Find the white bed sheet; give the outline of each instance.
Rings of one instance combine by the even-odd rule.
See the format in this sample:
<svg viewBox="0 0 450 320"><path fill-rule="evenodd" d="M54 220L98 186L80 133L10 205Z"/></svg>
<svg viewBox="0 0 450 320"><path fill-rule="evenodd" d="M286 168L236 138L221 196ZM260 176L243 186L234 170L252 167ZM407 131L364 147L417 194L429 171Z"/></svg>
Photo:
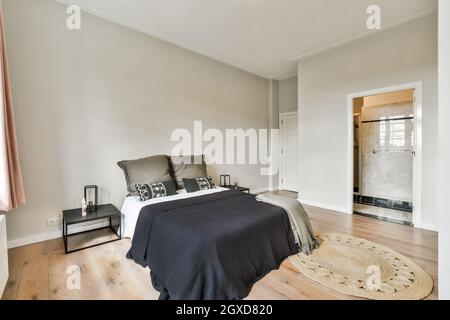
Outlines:
<svg viewBox="0 0 450 320"><path fill-rule="evenodd" d="M139 196L130 196L126 198L123 204L121 212L122 212L122 235L123 237L132 239L140 211L143 207L152 204L194 197L221 192L229 190L229 189L219 187L213 188L215 189L204 190L192 193L182 192L172 196L151 199L147 201L141 202Z"/></svg>

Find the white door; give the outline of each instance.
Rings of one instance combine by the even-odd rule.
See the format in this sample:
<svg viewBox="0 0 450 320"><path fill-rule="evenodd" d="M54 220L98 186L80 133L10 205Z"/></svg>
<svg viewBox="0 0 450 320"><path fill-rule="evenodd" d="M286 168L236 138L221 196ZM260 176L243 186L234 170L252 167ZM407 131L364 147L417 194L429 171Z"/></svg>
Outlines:
<svg viewBox="0 0 450 320"><path fill-rule="evenodd" d="M285 190L298 192L297 175L297 156L298 122L298 116L296 112L292 113L280 114L280 130L281 146L280 189Z"/></svg>

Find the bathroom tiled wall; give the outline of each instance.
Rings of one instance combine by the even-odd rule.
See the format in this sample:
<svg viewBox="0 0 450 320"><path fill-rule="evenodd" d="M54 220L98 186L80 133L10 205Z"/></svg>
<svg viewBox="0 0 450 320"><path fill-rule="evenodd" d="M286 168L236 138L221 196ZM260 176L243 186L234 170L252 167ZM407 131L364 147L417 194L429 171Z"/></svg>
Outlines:
<svg viewBox="0 0 450 320"><path fill-rule="evenodd" d="M413 166L414 120L410 119L406 119L394 121L377 121L377 120L413 117L413 104L412 103L405 103L362 108L361 139L361 187L360 194L369 197L384 199L394 199L397 201L409 203L412 202L413 180ZM392 203L386 205L392 207Z"/></svg>

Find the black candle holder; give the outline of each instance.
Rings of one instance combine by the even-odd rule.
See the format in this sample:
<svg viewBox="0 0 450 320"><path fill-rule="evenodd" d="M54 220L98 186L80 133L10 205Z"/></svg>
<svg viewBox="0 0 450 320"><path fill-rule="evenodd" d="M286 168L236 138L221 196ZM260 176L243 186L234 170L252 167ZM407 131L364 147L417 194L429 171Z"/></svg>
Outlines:
<svg viewBox="0 0 450 320"><path fill-rule="evenodd" d="M231 185L231 176L229 175L221 175L220 178L220 186L225 188L229 188Z"/></svg>
<svg viewBox="0 0 450 320"><path fill-rule="evenodd" d="M84 186L84 199L86 200L87 204L87 211L90 212L95 211L97 210L98 202L98 187L95 185ZM88 199L88 195L91 195L90 190L94 190L95 195L93 200L90 196Z"/></svg>

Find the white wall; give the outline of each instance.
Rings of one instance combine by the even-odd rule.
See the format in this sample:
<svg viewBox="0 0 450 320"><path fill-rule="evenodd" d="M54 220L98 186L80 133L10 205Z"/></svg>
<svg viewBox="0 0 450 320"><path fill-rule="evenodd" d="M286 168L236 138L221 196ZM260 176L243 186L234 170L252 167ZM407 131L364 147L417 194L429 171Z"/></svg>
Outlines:
<svg viewBox="0 0 450 320"><path fill-rule="evenodd" d="M298 108L298 78L296 77L285 79L279 81L279 107L280 113L295 112Z"/></svg>
<svg viewBox="0 0 450 320"><path fill-rule="evenodd" d="M448 204L448 200L450 193L450 104L450 1L446 0L440 0L439 5L439 169L438 174L439 178L438 185L439 197L438 201L439 219L439 298L449 300L450 298L450 213Z"/></svg>
<svg viewBox="0 0 450 320"><path fill-rule="evenodd" d="M299 61L299 173L300 199L310 203L343 211L347 209L349 179L352 175L348 171L348 164L353 160L348 157L349 121L347 114L347 95L368 90L392 86L419 81L423 81L423 175L422 214L424 227L437 228L436 188L437 126L438 122L437 85L437 24L436 15L432 14L417 20L315 56Z"/></svg>
<svg viewBox="0 0 450 320"><path fill-rule="evenodd" d="M111 202L120 207L126 192L125 179L116 164L119 160L169 153L173 145L169 140L173 129L186 127L192 129L194 120L203 120L205 128L268 128L268 81L250 74L132 30L83 13L81 31L69 31L66 27L66 6L51 0L3 0L3 6L19 147L27 200L27 205L7 215L9 241L26 238L38 240L41 236L57 230L46 226L47 219L60 216L62 209L80 207L83 185L96 184L101 188L101 202ZM267 177L259 176L259 166L216 167L209 168L211 174L229 173L240 178L241 183L254 189L267 188Z"/></svg>

